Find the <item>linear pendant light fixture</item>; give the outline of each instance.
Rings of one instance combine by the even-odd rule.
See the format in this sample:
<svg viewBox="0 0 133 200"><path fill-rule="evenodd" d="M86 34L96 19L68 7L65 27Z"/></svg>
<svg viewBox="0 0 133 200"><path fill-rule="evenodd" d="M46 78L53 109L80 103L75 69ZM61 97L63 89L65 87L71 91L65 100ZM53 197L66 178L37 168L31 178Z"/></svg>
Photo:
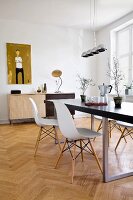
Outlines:
<svg viewBox="0 0 133 200"><path fill-rule="evenodd" d="M93 56L100 53L105 51L106 50L107 50L104 46L103 44L99 44L97 47L96 40L95 25L96 8L96 4L95 1L97 0L90 0L90 28L92 23L93 25L93 34L94 44L94 48L87 50L89 51L83 52L81 56L84 57L88 57ZM91 14L91 10L94 12L92 12L93 16L92 18ZM93 1L93 6L92 4Z"/></svg>

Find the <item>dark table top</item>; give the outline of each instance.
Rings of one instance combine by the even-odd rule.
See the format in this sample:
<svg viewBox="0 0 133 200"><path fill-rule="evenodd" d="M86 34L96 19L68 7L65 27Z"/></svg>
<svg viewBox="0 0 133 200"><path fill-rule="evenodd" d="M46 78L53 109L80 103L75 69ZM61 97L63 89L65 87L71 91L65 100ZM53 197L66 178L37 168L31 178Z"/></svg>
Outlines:
<svg viewBox="0 0 133 200"><path fill-rule="evenodd" d="M112 118L113 119L122 121L126 122L133 123L133 103L126 102L122 102L121 108L115 108L114 102L112 101L109 102L107 106L85 106L85 103L82 103L80 99L63 99L65 100L60 100L62 101L66 104L68 108L71 108L76 110L79 111L96 115L108 118Z"/></svg>

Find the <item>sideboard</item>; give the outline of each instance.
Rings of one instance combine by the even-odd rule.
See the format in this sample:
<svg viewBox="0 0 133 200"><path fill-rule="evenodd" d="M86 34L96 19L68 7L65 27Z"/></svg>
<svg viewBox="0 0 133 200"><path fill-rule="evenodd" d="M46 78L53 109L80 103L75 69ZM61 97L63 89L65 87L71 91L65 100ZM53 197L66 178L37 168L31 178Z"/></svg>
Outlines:
<svg viewBox="0 0 133 200"><path fill-rule="evenodd" d="M37 94L9 94L8 97L9 113L9 117L10 123L24 121L31 121L32 118L33 120L33 115L31 103L29 100L30 96L36 102L40 116L43 117L53 117L54 115L54 106L52 102L44 102L45 100L58 99L74 99L75 97L75 93L39 93ZM72 115L76 114L74 110L70 110L70 111Z"/></svg>
<svg viewBox="0 0 133 200"><path fill-rule="evenodd" d="M46 100L52 100L53 98L53 100L58 99L75 99L75 93L47 93L46 96ZM54 114L54 106L52 102L48 102L46 101L46 116L49 117L54 116L55 112ZM70 111L73 116L75 114L75 110L73 110L71 109Z"/></svg>
<svg viewBox="0 0 133 200"><path fill-rule="evenodd" d="M46 108L44 102L46 95L44 94L9 94L8 96L9 114L9 118L10 122L13 122L17 120L21 120L22 121L26 119L33 119L33 115L31 103L29 100L30 96L36 102L39 112L40 116L42 117L46 117Z"/></svg>

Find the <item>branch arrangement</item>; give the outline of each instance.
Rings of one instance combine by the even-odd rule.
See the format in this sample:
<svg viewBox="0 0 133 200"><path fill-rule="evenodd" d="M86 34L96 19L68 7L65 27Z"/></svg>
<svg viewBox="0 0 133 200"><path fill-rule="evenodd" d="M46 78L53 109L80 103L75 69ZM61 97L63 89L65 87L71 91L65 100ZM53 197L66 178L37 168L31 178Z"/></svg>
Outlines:
<svg viewBox="0 0 133 200"><path fill-rule="evenodd" d="M118 97L120 94L120 87L119 89L121 81L124 79L124 75L120 69L119 63L117 58L115 57L113 57L113 66L112 68L108 62L109 70L107 73L107 75L111 78L109 79L113 80L114 84L114 88Z"/></svg>
<svg viewBox="0 0 133 200"><path fill-rule="evenodd" d="M88 86L91 85L89 86L94 86L95 84L92 79L87 79L83 77L82 77L78 74L77 76L80 84L80 88L78 88L82 90L82 94L84 95L86 90L87 90Z"/></svg>

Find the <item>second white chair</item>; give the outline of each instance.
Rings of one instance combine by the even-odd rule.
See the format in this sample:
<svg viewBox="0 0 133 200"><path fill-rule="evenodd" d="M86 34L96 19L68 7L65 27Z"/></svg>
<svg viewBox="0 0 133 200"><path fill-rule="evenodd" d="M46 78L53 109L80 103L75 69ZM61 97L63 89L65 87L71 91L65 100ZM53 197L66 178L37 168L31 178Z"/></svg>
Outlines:
<svg viewBox="0 0 133 200"><path fill-rule="evenodd" d="M116 121L112 119L109 118L108 121L108 132L111 139L112 133L112 131L116 125ZM97 131L98 133L100 129L101 131L103 122L102 117L95 115L94 117L99 120L100 120L100 123L97 129Z"/></svg>
<svg viewBox="0 0 133 200"><path fill-rule="evenodd" d="M59 100L54 100L53 102L55 106L59 127L61 131L65 138L66 138L62 149L57 161L55 168L56 168L63 153L67 150L69 150L72 160L72 184L73 182L74 177L75 161L79 154L81 154L82 159L83 161L83 150L92 154L95 158L99 168L102 173L102 168L91 141L91 138L95 138L96 137L101 136L101 133L96 132L89 129L83 128L76 128L74 121L67 107ZM76 156L76 147L80 148L80 153L79 152ZM72 150L73 147L73 152ZM67 144L67 148L66 146Z"/></svg>
<svg viewBox="0 0 133 200"><path fill-rule="evenodd" d="M116 121L116 127L119 131L120 129L121 135L119 139L115 148L115 150L116 150L122 138L124 138L124 139L127 144L126 137L128 136L132 137L130 138L133 139L133 124L120 121Z"/></svg>
<svg viewBox="0 0 133 200"><path fill-rule="evenodd" d="M32 104L32 108L34 117L36 123L40 128L36 143L35 148L35 153L34 155L35 157L38 149L38 146L40 141L48 136L49 136L55 140L57 140L60 150L61 150L60 142L58 136L56 129L58 127L58 123L57 119L48 119L40 117L39 114L36 103L35 102L32 98L29 98L29 100L30 100Z"/></svg>

